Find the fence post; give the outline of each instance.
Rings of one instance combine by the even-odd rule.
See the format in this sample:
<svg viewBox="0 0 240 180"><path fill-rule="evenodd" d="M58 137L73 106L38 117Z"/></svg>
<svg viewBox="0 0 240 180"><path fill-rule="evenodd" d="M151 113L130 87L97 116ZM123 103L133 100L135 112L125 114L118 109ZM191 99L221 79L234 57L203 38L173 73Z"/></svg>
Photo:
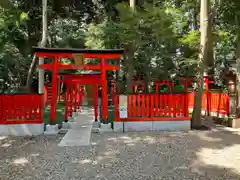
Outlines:
<svg viewBox="0 0 240 180"><path fill-rule="evenodd" d="M150 113L150 117L153 118L154 116L154 94L151 94L150 97L150 103L151 101L150 110L151 108Z"/></svg>
<svg viewBox="0 0 240 180"><path fill-rule="evenodd" d="M98 85L93 85L94 93L94 112L95 122L99 121L98 120L97 118L98 116Z"/></svg>
<svg viewBox="0 0 240 180"><path fill-rule="evenodd" d="M69 102L68 104L69 100L69 87L67 82L66 85L67 83L67 87L65 97L65 118L64 119L66 123L68 120L68 110Z"/></svg>
<svg viewBox="0 0 240 180"><path fill-rule="evenodd" d="M209 102L209 78L207 77L205 77L205 81L206 93L206 104L207 108L206 106L207 112L208 117L210 115Z"/></svg>
<svg viewBox="0 0 240 180"><path fill-rule="evenodd" d="M119 114L119 107L118 109L119 105L119 95L116 95L114 98L115 103L114 101L114 103L115 107L114 105L115 111L114 115L115 113L115 122L119 122L120 121Z"/></svg>
<svg viewBox="0 0 240 180"><path fill-rule="evenodd" d="M185 93L185 116L188 117L189 117L189 112L188 107L189 109L188 104L188 80L186 80L188 79L184 80L184 87L185 91L184 89Z"/></svg>
<svg viewBox="0 0 240 180"><path fill-rule="evenodd" d="M39 106L40 110L39 108L40 118L41 122L43 122L43 107L42 103L43 105L43 100L42 95L40 95L39 100ZM31 111L32 113L32 108ZM31 116L32 116L32 115L31 114Z"/></svg>

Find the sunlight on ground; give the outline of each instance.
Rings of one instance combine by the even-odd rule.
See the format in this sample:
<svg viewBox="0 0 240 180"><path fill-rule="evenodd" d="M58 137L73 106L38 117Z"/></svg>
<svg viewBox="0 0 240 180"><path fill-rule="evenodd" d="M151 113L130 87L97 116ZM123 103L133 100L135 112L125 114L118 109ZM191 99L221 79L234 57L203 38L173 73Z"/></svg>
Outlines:
<svg viewBox="0 0 240 180"><path fill-rule="evenodd" d="M110 152L105 152L104 155L109 157L110 156L116 155L115 154L119 151L115 152L117 151L108 151Z"/></svg>
<svg viewBox="0 0 240 180"><path fill-rule="evenodd" d="M148 136L144 138L144 141L147 141L149 145L150 144L155 144L156 143L156 139L153 137Z"/></svg>
<svg viewBox="0 0 240 180"><path fill-rule="evenodd" d="M8 138L5 136L0 136L0 142L2 139L3 142L1 142L0 146L4 148L7 148L13 145L13 142L15 142L15 140L9 140L6 142L3 141L4 140Z"/></svg>
<svg viewBox="0 0 240 180"><path fill-rule="evenodd" d="M122 140L122 142L127 144L129 146L133 146L137 143L140 143L145 142L149 144L154 144L161 141L161 143L166 143L166 141L167 143L166 138L162 138L157 140L154 136L150 136L136 137L134 138L125 136L122 136L118 139ZM111 138L107 139L115 142L117 142L117 139L115 138Z"/></svg>
<svg viewBox="0 0 240 180"><path fill-rule="evenodd" d="M120 153L120 152L116 150L112 150L110 151L102 152L101 155L95 157L95 159L86 159L82 160L76 159L73 161L71 162L76 163L82 165L92 164L93 165L101 164L102 163L112 161L110 162L117 160L116 155Z"/></svg>
<svg viewBox="0 0 240 180"><path fill-rule="evenodd" d="M24 165L30 162L25 158L19 158L17 159L16 159L12 162L16 165Z"/></svg>
<svg viewBox="0 0 240 180"><path fill-rule="evenodd" d="M102 156L98 156L96 159L99 161L103 160L105 158Z"/></svg>
<svg viewBox="0 0 240 180"><path fill-rule="evenodd" d="M204 140L210 142L220 142L223 140L221 138L217 138L213 137L215 138L204 136L200 137L201 140Z"/></svg>
<svg viewBox="0 0 240 180"><path fill-rule="evenodd" d="M202 140L210 142L221 142L222 140L222 138L220 138L214 137L214 138L209 136L208 133L203 133L200 135L197 136Z"/></svg>
<svg viewBox="0 0 240 180"><path fill-rule="evenodd" d="M112 138L108 138L108 142L109 141L117 142L119 140L116 138L110 137Z"/></svg>
<svg viewBox="0 0 240 180"><path fill-rule="evenodd" d="M120 139L125 140L130 140L133 139L127 136L121 136Z"/></svg>
<svg viewBox="0 0 240 180"><path fill-rule="evenodd" d="M89 164L92 163L92 160L88 159L83 159L85 160L74 160L73 163L83 164L81 165L85 164Z"/></svg>
<svg viewBox="0 0 240 180"><path fill-rule="evenodd" d="M240 169L237 167L240 167L240 145L233 145L233 146L220 149L201 148L201 150L196 154L198 158L194 161L192 165L193 169L194 170L199 173L201 173L201 167L203 167L207 165L220 167L221 168L227 168L232 169L235 173L240 174Z"/></svg>
<svg viewBox="0 0 240 180"><path fill-rule="evenodd" d="M41 154L37 153L35 154L31 154L31 157L37 157Z"/></svg>
<svg viewBox="0 0 240 180"><path fill-rule="evenodd" d="M97 142L92 142L91 145L97 145Z"/></svg>
<svg viewBox="0 0 240 180"><path fill-rule="evenodd" d="M11 146L11 144L9 143L4 143L6 144L2 144L1 147L6 148Z"/></svg>
<svg viewBox="0 0 240 180"><path fill-rule="evenodd" d="M0 141L6 139L8 137L6 136L0 136Z"/></svg>
<svg viewBox="0 0 240 180"><path fill-rule="evenodd" d="M153 136L151 136L145 135L147 136L139 137L133 137L125 136L121 136L118 138L113 137L109 138L108 137L108 141L110 141L116 143L119 141L120 141L129 146L133 146L137 144L137 143L141 143L144 142L150 144L156 144L157 142L166 143L167 143L167 139L165 138L157 139Z"/></svg>

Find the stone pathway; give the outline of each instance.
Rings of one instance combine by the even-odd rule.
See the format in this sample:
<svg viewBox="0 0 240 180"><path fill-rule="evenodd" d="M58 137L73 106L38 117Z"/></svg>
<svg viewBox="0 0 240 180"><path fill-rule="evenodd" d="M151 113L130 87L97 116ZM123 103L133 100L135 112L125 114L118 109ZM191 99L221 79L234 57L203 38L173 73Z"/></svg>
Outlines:
<svg viewBox="0 0 240 180"><path fill-rule="evenodd" d="M68 131L59 144L59 146L63 146L61 147L68 146L85 146L90 145L90 140L92 128L92 124L94 120L93 113L93 111L91 110L83 110L80 115L79 115L75 118L75 122L73 127L69 130Z"/></svg>

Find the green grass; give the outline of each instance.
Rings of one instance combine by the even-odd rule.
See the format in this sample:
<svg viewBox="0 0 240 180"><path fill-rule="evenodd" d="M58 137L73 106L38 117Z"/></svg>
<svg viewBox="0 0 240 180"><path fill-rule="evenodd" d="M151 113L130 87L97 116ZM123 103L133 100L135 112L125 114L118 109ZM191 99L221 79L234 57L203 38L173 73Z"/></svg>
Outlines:
<svg viewBox="0 0 240 180"><path fill-rule="evenodd" d="M56 120L54 121L50 121L50 105L47 106L44 110L43 116L43 120L44 124L49 124L53 125L57 124L61 124L64 120L65 104L63 103L57 103L56 110Z"/></svg>
<svg viewBox="0 0 240 180"><path fill-rule="evenodd" d="M65 107L65 103L57 103L56 108L56 120L54 121L50 121L50 105L49 105L44 109L43 116L43 120L44 124L49 124L53 125L58 124L62 124L62 123L64 120ZM115 117L114 116L114 106L109 106L108 109L108 123L113 122ZM87 106L89 105L84 105Z"/></svg>

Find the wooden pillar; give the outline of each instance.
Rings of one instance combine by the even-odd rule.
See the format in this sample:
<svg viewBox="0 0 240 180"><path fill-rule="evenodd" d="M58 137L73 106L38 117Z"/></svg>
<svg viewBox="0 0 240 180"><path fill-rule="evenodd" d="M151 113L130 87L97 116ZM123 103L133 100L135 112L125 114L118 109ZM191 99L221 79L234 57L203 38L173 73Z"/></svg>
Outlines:
<svg viewBox="0 0 240 180"><path fill-rule="evenodd" d="M70 117L72 117L73 111L73 86L71 82L69 84L70 88L69 86L70 89L69 94L70 95L69 100L70 100L69 105L69 111Z"/></svg>
<svg viewBox="0 0 240 180"><path fill-rule="evenodd" d="M114 99L115 95L115 82L113 79L111 82L111 100L112 98L111 103L113 105L115 101Z"/></svg>
<svg viewBox="0 0 240 180"><path fill-rule="evenodd" d="M58 102L60 102L61 98L60 99L61 88L61 84L60 80L61 82L61 77L58 77Z"/></svg>
<svg viewBox="0 0 240 180"><path fill-rule="evenodd" d="M65 118L64 119L66 123L68 120L68 115L69 101L69 86L66 82L67 89L66 90L65 104Z"/></svg>
<svg viewBox="0 0 240 180"><path fill-rule="evenodd" d="M77 109L81 108L80 107L80 93L79 95L80 88L78 83L77 85L76 91L77 101Z"/></svg>
<svg viewBox="0 0 240 180"><path fill-rule="evenodd" d="M206 91L206 96L207 110L207 115L209 116L210 111L209 106L209 77L205 77L205 81L204 79Z"/></svg>
<svg viewBox="0 0 240 180"><path fill-rule="evenodd" d="M156 94L159 94L159 84L158 83L154 83L156 84Z"/></svg>
<svg viewBox="0 0 240 180"><path fill-rule="evenodd" d="M81 112L81 107L82 101L83 91L82 87L80 87L79 96L79 108Z"/></svg>
<svg viewBox="0 0 240 180"><path fill-rule="evenodd" d="M56 119L56 107L57 97L57 93L58 79L57 81L58 71L57 73L58 69L57 70L58 62L58 58L56 55L53 60L52 67L53 65L52 70L52 98L51 103L50 118L51 121L55 121Z"/></svg>
<svg viewBox="0 0 240 180"><path fill-rule="evenodd" d="M185 98L185 116L188 117L189 117L189 112L188 107L189 109L188 104L188 80L186 79L184 80L184 84Z"/></svg>
<svg viewBox="0 0 240 180"><path fill-rule="evenodd" d="M107 88L106 70L105 65L106 65L105 58L102 58L101 61L101 73L102 89L102 108L103 120L106 120L102 122L105 123L103 122L107 123L108 113L108 103Z"/></svg>
<svg viewBox="0 0 240 180"><path fill-rule="evenodd" d="M77 110L77 87L76 86L78 85L74 84L73 88L74 86L74 93L73 91L74 95L74 112L78 111Z"/></svg>
<svg viewBox="0 0 240 180"><path fill-rule="evenodd" d="M98 85L93 85L94 91L94 113L95 121L98 121L97 116L98 118Z"/></svg>

